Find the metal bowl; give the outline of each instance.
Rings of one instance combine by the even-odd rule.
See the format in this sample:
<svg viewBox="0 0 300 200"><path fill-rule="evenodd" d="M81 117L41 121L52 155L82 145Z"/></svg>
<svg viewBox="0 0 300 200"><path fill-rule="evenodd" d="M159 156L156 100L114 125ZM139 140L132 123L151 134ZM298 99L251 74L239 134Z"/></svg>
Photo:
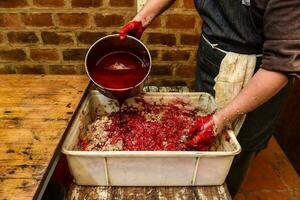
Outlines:
<svg viewBox="0 0 300 200"><path fill-rule="evenodd" d="M127 97L131 97L138 94L142 91L144 84L145 79L147 78L150 72L151 68L152 61L151 60L151 56L146 46L139 40L131 36L127 36L124 40L120 41L119 34L112 34L114 35L109 35L102 38L96 41L89 49L86 55L85 60L85 68L88 75L90 79L96 86L96 87L101 93L110 98L115 98L113 94L117 92L122 94L122 92L127 93L128 91ZM126 51L131 53L135 55L144 62L145 66L149 69L146 75L136 86L128 88L119 88L121 89L108 88L101 85L101 83L96 82L92 77L91 73L91 69L95 67L97 62L106 55L118 51Z"/></svg>

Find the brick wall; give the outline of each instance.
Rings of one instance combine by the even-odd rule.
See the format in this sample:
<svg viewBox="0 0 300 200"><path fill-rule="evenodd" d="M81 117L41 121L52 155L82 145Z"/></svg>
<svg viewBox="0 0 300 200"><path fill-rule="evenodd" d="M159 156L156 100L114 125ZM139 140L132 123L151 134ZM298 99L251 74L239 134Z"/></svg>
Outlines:
<svg viewBox="0 0 300 200"><path fill-rule="evenodd" d="M39 73L52 74L84 74L84 57L87 50L92 43L99 38L108 34L115 33L128 21L136 14L136 4L135 0L0 0L0 73L41 74ZM153 22L143 35L142 40L150 50L153 58L153 68L149 80L149 84L164 85L186 85L191 86L194 84L195 58L201 27L201 21L193 5L193 0L177 0L175 4L165 13Z"/></svg>

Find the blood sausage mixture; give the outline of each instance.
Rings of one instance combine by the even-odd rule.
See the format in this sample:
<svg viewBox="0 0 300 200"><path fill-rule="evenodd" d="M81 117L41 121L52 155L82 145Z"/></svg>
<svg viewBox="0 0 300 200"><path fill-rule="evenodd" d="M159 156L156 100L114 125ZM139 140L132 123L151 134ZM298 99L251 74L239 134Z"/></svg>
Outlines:
<svg viewBox="0 0 300 200"><path fill-rule="evenodd" d="M186 144L191 136L190 130L194 127L196 118L197 118L198 123L201 116L197 115L198 110L190 105L179 100L173 102L167 105L163 105L151 104L137 98L136 101L143 105L138 108L126 105L125 104L121 111L112 113L106 116L99 117L87 127L87 131L80 134L77 149L85 151L155 151L159 150L166 151L181 151L194 150Z"/></svg>

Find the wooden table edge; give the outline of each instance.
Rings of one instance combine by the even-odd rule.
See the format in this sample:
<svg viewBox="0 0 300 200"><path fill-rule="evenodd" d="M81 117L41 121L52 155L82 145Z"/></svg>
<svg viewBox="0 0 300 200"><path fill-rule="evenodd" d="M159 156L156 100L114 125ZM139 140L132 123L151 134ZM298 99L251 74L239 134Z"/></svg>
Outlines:
<svg viewBox="0 0 300 200"><path fill-rule="evenodd" d="M61 155L61 148L64 141L66 137L68 131L74 119L77 114L79 109L89 92L89 89L92 84L90 80L85 88L80 100L76 108L71 117L59 143L56 148L53 156L47 167L45 172L35 193L33 197L33 199L37 199L38 200L42 199L44 193L52 175L54 171L59 159Z"/></svg>

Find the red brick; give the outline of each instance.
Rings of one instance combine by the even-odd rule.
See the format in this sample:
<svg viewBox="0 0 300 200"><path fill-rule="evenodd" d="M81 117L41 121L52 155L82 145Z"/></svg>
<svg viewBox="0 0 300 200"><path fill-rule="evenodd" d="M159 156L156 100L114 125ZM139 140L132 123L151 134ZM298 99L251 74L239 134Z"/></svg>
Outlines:
<svg viewBox="0 0 300 200"><path fill-rule="evenodd" d="M183 0L183 4L185 8L191 9L195 9L194 0Z"/></svg>
<svg viewBox="0 0 300 200"><path fill-rule="evenodd" d="M95 22L97 27L116 27L120 26L124 24L124 20L123 16L119 15L112 14L110 15L97 14L95 17Z"/></svg>
<svg viewBox="0 0 300 200"><path fill-rule="evenodd" d="M0 60L15 61L22 61L26 60L26 53L21 49L16 49L12 50L0 50Z"/></svg>
<svg viewBox="0 0 300 200"><path fill-rule="evenodd" d="M22 19L25 25L29 26L40 27L49 26L53 26L52 19L52 17L50 13L33 13L35 14L29 13L25 13L27 14L22 14Z"/></svg>
<svg viewBox="0 0 300 200"><path fill-rule="evenodd" d="M187 86L187 83L191 82L189 81L177 80L173 80L171 76L166 76L162 77L158 76L149 76L149 78L147 80L147 85L160 86L158 87L163 86Z"/></svg>
<svg viewBox="0 0 300 200"><path fill-rule="evenodd" d="M269 192L265 192L253 191L255 192L248 193L247 196L247 200L290 200L290 196L289 192L279 192L273 191Z"/></svg>
<svg viewBox="0 0 300 200"><path fill-rule="evenodd" d="M45 74L45 67L41 65L29 65L31 66L25 65L20 66L16 67L16 70L18 74Z"/></svg>
<svg viewBox="0 0 300 200"><path fill-rule="evenodd" d="M195 72L196 68L195 65L188 66L184 65L185 66L178 66L176 69L176 75L177 77L190 78L194 78L195 76Z"/></svg>
<svg viewBox="0 0 300 200"><path fill-rule="evenodd" d="M39 41L38 38L34 32L9 32L8 34L7 32L8 41L11 43L37 43Z"/></svg>
<svg viewBox="0 0 300 200"><path fill-rule="evenodd" d="M20 16L18 14L12 13L1 13L0 16L0 27L5 27L14 28L21 27L21 23Z"/></svg>
<svg viewBox="0 0 300 200"><path fill-rule="evenodd" d="M185 81L186 85L189 89L190 92L195 92L195 79L194 78L192 79L186 79Z"/></svg>
<svg viewBox="0 0 300 200"><path fill-rule="evenodd" d="M31 49L30 52L30 56L32 60L37 61L52 61L59 60L59 54L57 50L53 49Z"/></svg>
<svg viewBox="0 0 300 200"><path fill-rule="evenodd" d="M49 68L49 73L52 74L74 74L78 73L76 71L76 66L70 65L50 65Z"/></svg>
<svg viewBox="0 0 300 200"><path fill-rule="evenodd" d="M180 39L180 43L184 45L192 45L197 46L199 45L200 35L199 33L199 35L183 34L182 34Z"/></svg>
<svg viewBox="0 0 300 200"><path fill-rule="evenodd" d="M165 78L166 79L163 79L160 81L162 85L160 86L186 86L186 85L185 81L181 80L172 80L170 77L169 79Z"/></svg>
<svg viewBox="0 0 300 200"><path fill-rule="evenodd" d="M177 50L173 50L175 51L168 51L163 54L162 60L167 61L186 60L188 60L190 55L191 54L187 51Z"/></svg>
<svg viewBox="0 0 300 200"><path fill-rule="evenodd" d="M33 0L33 4L37 6L44 7L63 7L65 5L64 0Z"/></svg>
<svg viewBox="0 0 300 200"><path fill-rule="evenodd" d="M107 34L104 32L79 32L77 36L77 39L79 43L88 44L92 44L97 40L105 36Z"/></svg>
<svg viewBox="0 0 300 200"><path fill-rule="evenodd" d="M172 75L172 69L171 65L167 65L153 64L151 70L151 75L169 76Z"/></svg>
<svg viewBox="0 0 300 200"><path fill-rule="evenodd" d="M150 50L150 54L152 59L152 61L156 59L157 59L158 55L158 50Z"/></svg>
<svg viewBox="0 0 300 200"><path fill-rule="evenodd" d="M71 14L58 14L58 23L60 26L69 27L84 27L88 26L88 14L84 13L73 13Z"/></svg>
<svg viewBox="0 0 300 200"><path fill-rule="evenodd" d="M161 26L161 17L156 17L158 18L154 19L155 20L151 22L151 23L147 28L147 29L151 28L154 29L162 27Z"/></svg>
<svg viewBox="0 0 300 200"><path fill-rule="evenodd" d="M149 33L148 36L148 43L151 44L160 44L170 46L174 46L176 43L176 38L174 34L155 33Z"/></svg>
<svg viewBox="0 0 300 200"><path fill-rule="evenodd" d="M194 28L195 24L195 16L189 15L174 14L172 15L168 15L166 21L166 26L167 28L178 29L190 29Z"/></svg>
<svg viewBox="0 0 300 200"><path fill-rule="evenodd" d="M15 70L14 67L10 66L2 66L1 64L0 69L0 74L15 74Z"/></svg>
<svg viewBox="0 0 300 200"><path fill-rule="evenodd" d="M72 7L99 7L103 5L103 1L101 0L72 0Z"/></svg>
<svg viewBox="0 0 300 200"><path fill-rule="evenodd" d="M110 0L110 5L116 7L131 7L135 5L135 0Z"/></svg>
<svg viewBox="0 0 300 200"><path fill-rule="evenodd" d="M152 76L150 75L147 79L147 85L155 86L162 85L160 83L161 79L156 76Z"/></svg>
<svg viewBox="0 0 300 200"><path fill-rule="evenodd" d="M63 59L66 60L72 60L77 61L75 60L83 61L85 58L85 54L86 56L87 49L68 49L63 51Z"/></svg>
<svg viewBox="0 0 300 200"><path fill-rule="evenodd" d="M76 66L77 70L79 74L83 74L86 75L86 70L84 65L78 65L80 66Z"/></svg>
<svg viewBox="0 0 300 200"><path fill-rule="evenodd" d="M0 0L0 8L8 8L23 7L28 5L28 4L26 0Z"/></svg>
<svg viewBox="0 0 300 200"><path fill-rule="evenodd" d="M42 39L45 44L72 44L74 43L73 39L71 35L61 33L53 32L42 32L41 35Z"/></svg>
<svg viewBox="0 0 300 200"><path fill-rule="evenodd" d="M0 33L0 44L4 42L4 37L2 33Z"/></svg>

